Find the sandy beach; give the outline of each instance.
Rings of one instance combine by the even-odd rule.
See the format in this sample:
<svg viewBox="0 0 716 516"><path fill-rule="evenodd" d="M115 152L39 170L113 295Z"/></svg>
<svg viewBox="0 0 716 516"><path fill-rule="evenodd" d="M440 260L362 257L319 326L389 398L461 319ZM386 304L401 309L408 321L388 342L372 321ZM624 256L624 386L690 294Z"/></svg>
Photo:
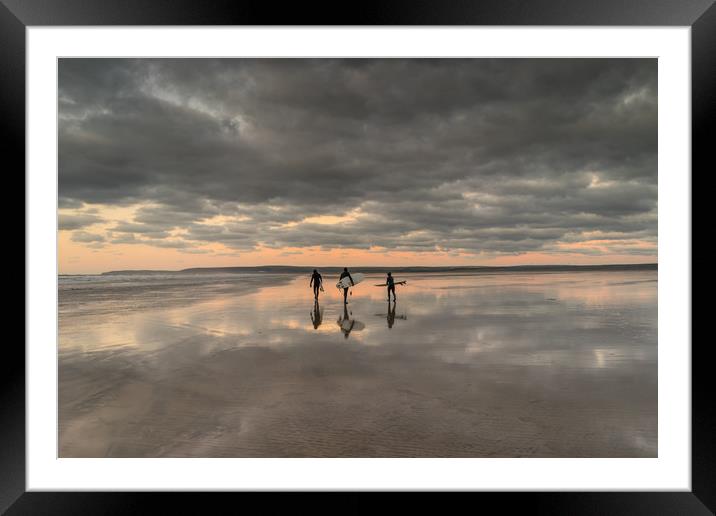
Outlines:
<svg viewBox="0 0 716 516"><path fill-rule="evenodd" d="M466 274L401 274L395 307L386 302L381 275L373 275L356 287L345 312L333 276L326 276L326 291L315 306L307 275L267 274L68 276L59 280L59 457L657 457L657 271L629 271Z"/></svg>

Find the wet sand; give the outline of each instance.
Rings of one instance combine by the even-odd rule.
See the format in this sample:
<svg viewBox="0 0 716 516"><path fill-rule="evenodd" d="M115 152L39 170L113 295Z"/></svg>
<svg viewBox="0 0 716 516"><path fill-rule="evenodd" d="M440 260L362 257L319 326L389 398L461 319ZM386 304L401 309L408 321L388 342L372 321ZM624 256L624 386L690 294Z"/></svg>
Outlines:
<svg viewBox="0 0 716 516"><path fill-rule="evenodd" d="M657 271L604 272L464 274L404 274L395 279L407 279L393 308L385 299L382 276L371 276L357 287L345 312L331 276L316 307L307 278L283 275L227 275L158 279L129 278L60 282L59 417L59 456L67 457L657 457Z"/></svg>

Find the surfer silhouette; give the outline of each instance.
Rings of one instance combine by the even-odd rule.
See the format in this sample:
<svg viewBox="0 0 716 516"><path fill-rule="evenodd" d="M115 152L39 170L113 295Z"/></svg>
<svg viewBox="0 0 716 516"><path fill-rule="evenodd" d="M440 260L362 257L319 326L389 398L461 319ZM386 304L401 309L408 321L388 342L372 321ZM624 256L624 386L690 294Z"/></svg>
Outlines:
<svg viewBox="0 0 716 516"><path fill-rule="evenodd" d="M387 275L386 282L388 298L388 301L390 301L390 295L392 291L394 301L396 300L396 296L395 283L394 279L392 276L391 272L388 272Z"/></svg>
<svg viewBox="0 0 716 516"><path fill-rule="evenodd" d="M314 268L309 285L313 287L314 297L317 301L319 295L319 291L322 285L322 277L320 273Z"/></svg>
<svg viewBox="0 0 716 516"><path fill-rule="evenodd" d="M317 298L315 299L313 310L311 313L311 318L314 329L318 329L322 322L323 311L321 309Z"/></svg>
<svg viewBox="0 0 716 516"><path fill-rule="evenodd" d="M344 267L344 271L342 272L340 276L339 281L346 277L348 277L351 283L351 285L354 285L354 281L346 267ZM344 304L347 304L347 296L349 288L344 286L343 290Z"/></svg>

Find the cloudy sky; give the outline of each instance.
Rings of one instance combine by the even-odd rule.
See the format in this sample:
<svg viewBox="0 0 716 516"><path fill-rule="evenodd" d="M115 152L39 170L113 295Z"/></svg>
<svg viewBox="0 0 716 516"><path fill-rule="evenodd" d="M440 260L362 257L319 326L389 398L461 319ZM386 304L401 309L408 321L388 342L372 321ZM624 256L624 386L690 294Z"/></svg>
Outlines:
<svg viewBox="0 0 716 516"><path fill-rule="evenodd" d="M653 59L219 59L61 59L59 63L59 243L61 273L97 272L114 269L273 264L338 265L409 265L655 262L657 250L657 61Z"/></svg>

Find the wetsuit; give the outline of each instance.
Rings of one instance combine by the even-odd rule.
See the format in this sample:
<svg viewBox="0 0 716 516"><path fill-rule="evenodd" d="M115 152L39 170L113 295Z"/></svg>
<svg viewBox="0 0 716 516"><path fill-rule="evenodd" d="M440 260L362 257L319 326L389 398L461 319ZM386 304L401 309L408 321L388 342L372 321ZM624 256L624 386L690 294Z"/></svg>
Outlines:
<svg viewBox="0 0 716 516"><path fill-rule="evenodd" d="M388 294L388 300L390 300L390 293L392 292L393 293L393 297L394 301L396 299L394 278L392 276L388 276L386 279L387 288Z"/></svg>
<svg viewBox="0 0 716 516"><path fill-rule="evenodd" d="M352 285L354 284L353 280L349 272L347 271L343 271L340 276L339 281L347 276L350 280ZM343 288L344 302L345 304L347 301L348 287Z"/></svg>
<svg viewBox="0 0 716 516"><path fill-rule="evenodd" d="M322 283L322 277L320 273L316 272L314 272L311 277L310 285L314 286L313 287L314 293L315 298L318 298L319 292L320 287Z"/></svg>

